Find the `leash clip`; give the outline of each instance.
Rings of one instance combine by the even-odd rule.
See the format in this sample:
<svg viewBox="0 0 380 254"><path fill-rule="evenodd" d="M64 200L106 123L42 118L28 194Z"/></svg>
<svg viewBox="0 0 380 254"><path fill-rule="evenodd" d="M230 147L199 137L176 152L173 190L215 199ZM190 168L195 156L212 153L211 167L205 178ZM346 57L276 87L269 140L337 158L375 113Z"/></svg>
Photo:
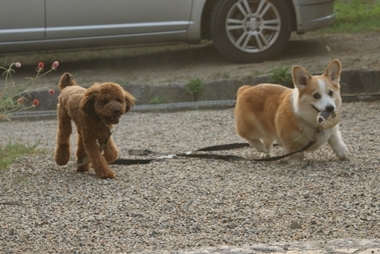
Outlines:
<svg viewBox="0 0 380 254"><path fill-rule="evenodd" d="M157 158L159 159L177 159L178 157L178 155L176 154L170 154L166 156L161 156Z"/></svg>

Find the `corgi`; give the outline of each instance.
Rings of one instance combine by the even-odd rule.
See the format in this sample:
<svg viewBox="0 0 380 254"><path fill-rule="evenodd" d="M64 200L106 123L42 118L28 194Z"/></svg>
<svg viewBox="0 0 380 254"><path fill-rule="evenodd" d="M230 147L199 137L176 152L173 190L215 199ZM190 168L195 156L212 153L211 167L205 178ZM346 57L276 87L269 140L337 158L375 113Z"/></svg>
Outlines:
<svg viewBox="0 0 380 254"><path fill-rule="evenodd" d="M314 151L326 143L330 145L338 158L343 159L347 159L349 155L348 148L342 140L339 124L327 129L320 129L319 124L317 119L321 112L328 113L339 113L341 107L342 101L340 94L340 85L341 63L337 59L330 62L322 75L318 76L312 76L307 70L300 66L294 66L292 69L292 77L294 85L294 89L274 84L261 84L254 86L245 85L239 88L237 92L237 99L234 112L237 134L248 141L252 147L263 153L262 156L272 157L272 148L275 141L279 143L284 149L286 154L297 151L302 148L312 140L317 142L305 152ZM304 158L304 152L298 152L287 157L289 164L299 164L303 162Z"/></svg>

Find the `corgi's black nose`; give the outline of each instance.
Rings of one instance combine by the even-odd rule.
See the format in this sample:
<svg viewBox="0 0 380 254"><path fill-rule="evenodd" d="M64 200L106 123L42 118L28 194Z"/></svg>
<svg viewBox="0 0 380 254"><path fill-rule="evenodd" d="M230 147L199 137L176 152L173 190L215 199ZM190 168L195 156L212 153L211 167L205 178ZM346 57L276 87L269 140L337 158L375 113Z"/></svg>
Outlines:
<svg viewBox="0 0 380 254"><path fill-rule="evenodd" d="M335 108L334 107L333 105L328 105L325 107L325 111L329 112L333 112Z"/></svg>

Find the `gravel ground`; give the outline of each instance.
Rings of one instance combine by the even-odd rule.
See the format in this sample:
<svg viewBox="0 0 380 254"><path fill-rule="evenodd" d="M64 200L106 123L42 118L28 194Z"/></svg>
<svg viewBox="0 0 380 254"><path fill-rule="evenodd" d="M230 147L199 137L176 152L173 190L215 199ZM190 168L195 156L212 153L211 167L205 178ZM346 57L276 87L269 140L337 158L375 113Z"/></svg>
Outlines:
<svg viewBox="0 0 380 254"><path fill-rule="evenodd" d="M54 165L53 156L57 121L53 120L28 122L0 122L0 142L19 142L32 145L37 143L45 152L19 161L0 173L0 253L118 253L170 251L222 246L240 246L288 241L327 241L346 238L367 239L380 239L380 174L379 170L380 138L380 102L343 104L341 128L344 139L351 152L350 161L339 161L327 145L306 156L306 166L289 166L283 161L254 163L182 158L157 161L147 165L111 166L118 176L118 180L102 180L95 178L93 171L83 174L75 173L74 156L67 166L61 167ZM167 153L182 152L212 145L243 141L234 132L233 109L205 111L200 110L172 113L130 113L123 117L120 124L114 127L113 136L123 158L134 158L127 155L127 149L148 149ZM248 148L226 152L247 157L258 157L259 153ZM282 148L276 148L275 153L280 154Z"/></svg>

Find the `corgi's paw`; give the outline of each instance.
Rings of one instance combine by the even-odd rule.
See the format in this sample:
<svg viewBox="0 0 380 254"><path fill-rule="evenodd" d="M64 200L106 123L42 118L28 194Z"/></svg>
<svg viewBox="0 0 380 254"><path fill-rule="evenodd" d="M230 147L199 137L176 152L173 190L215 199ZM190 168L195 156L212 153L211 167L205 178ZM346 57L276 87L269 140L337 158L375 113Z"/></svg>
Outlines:
<svg viewBox="0 0 380 254"><path fill-rule="evenodd" d="M303 165L305 164L304 159L304 153L297 153L295 154L294 154L288 157L288 163L291 165Z"/></svg>
<svg viewBox="0 0 380 254"><path fill-rule="evenodd" d="M337 157L341 160L348 160L349 155L349 151L346 145L342 141L340 142L336 142L336 144L332 144L331 146Z"/></svg>
<svg viewBox="0 0 380 254"><path fill-rule="evenodd" d="M303 160L299 161L301 160L288 160L288 164L294 166L302 166L306 165L306 162Z"/></svg>
<svg viewBox="0 0 380 254"><path fill-rule="evenodd" d="M349 151L347 147L345 146L340 149L335 151L336 152L336 156L341 160L349 160Z"/></svg>
<svg viewBox="0 0 380 254"><path fill-rule="evenodd" d="M268 153L264 152L262 152L260 156L260 158L268 158L272 157L272 155Z"/></svg>

